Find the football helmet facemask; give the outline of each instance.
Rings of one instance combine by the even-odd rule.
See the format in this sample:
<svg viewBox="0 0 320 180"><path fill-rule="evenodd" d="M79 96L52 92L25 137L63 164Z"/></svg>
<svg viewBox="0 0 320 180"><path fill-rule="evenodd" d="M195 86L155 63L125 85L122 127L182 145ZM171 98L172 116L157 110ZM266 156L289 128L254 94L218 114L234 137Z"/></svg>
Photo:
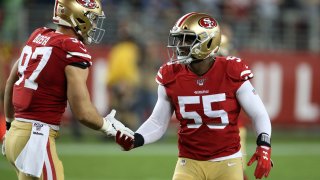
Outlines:
<svg viewBox="0 0 320 180"><path fill-rule="evenodd" d="M216 20L207 14L201 13L192 12L185 15L181 17L170 31L168 41L168 53L171 63L189 64L193 61L203 60L209 57L213 57L218 50L220 45L221 36L220 29L219 25Z"/></svg>
<svg viewBox="0 0 320 180"><path fill-rule="evenodd" d="M55 3L54 9L53 22L63 26L72 27L75 31L82 39L81 39L85 44L98 43L101 41L104 35L105 31L102 26L103 26L103 21L105 17L101 4L100 0L56 0Z"/></svg>

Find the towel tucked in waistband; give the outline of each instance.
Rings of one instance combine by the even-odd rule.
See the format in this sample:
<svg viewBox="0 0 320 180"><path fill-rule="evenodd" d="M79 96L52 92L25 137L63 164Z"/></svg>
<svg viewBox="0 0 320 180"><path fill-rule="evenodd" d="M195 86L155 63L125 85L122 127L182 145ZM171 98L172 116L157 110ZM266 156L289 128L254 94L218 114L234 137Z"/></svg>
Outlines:
<svg viewBox="0 0 320 180"><path fill-rule="evenodd" d="M25 146L17 158L15 162L16 167L22 172L26 174L31 176L40 178L42 171L46 154L47 153L46 148L48 141L50 127L46 124L38 122L33 122L32 125L31 135L30 138Z"/></svg>

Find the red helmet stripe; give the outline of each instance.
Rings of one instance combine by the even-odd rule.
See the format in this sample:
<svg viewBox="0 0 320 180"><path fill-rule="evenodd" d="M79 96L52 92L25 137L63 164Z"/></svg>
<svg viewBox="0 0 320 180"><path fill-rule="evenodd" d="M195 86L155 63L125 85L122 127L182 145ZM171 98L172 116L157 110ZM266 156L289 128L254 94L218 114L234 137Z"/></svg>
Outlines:
<svg viewBox="0 0 320 180"><path fill-rule="evenodd" d="M196 12L193 12L189 13L180 18L176 24L178 24L178 26L182 26L180 25L189 17L194 14L198 14Z"/></svg>

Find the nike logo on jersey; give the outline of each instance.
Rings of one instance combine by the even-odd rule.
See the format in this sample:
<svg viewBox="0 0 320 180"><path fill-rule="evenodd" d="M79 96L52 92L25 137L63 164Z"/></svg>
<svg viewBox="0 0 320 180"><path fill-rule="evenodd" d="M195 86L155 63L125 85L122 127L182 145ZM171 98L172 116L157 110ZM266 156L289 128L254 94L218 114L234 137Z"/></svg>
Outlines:
<svg viewBox="0 0 320 180"><path fill-rule="evenodd" d="M181 166L185 166L186 164L186 160L184 159L182 159L180 163Z"/></svg>
<svg viewBox="0 0 320 180"><path fill-rule="evenodd" d="M236 165L236 163L229 162L227 163L228 167L230 167Z"/></svg>

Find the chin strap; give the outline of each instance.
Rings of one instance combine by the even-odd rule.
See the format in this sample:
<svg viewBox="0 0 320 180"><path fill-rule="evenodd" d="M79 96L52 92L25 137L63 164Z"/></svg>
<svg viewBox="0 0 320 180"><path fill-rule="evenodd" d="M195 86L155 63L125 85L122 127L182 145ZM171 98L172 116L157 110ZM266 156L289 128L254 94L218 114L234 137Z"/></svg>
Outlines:
<svg viewBox="0 0 320 180"><path fill-rule="evenodd" d="M207 56L210 57L216 57L217 53L218 52L220 47L218 46Z"/></svg>

